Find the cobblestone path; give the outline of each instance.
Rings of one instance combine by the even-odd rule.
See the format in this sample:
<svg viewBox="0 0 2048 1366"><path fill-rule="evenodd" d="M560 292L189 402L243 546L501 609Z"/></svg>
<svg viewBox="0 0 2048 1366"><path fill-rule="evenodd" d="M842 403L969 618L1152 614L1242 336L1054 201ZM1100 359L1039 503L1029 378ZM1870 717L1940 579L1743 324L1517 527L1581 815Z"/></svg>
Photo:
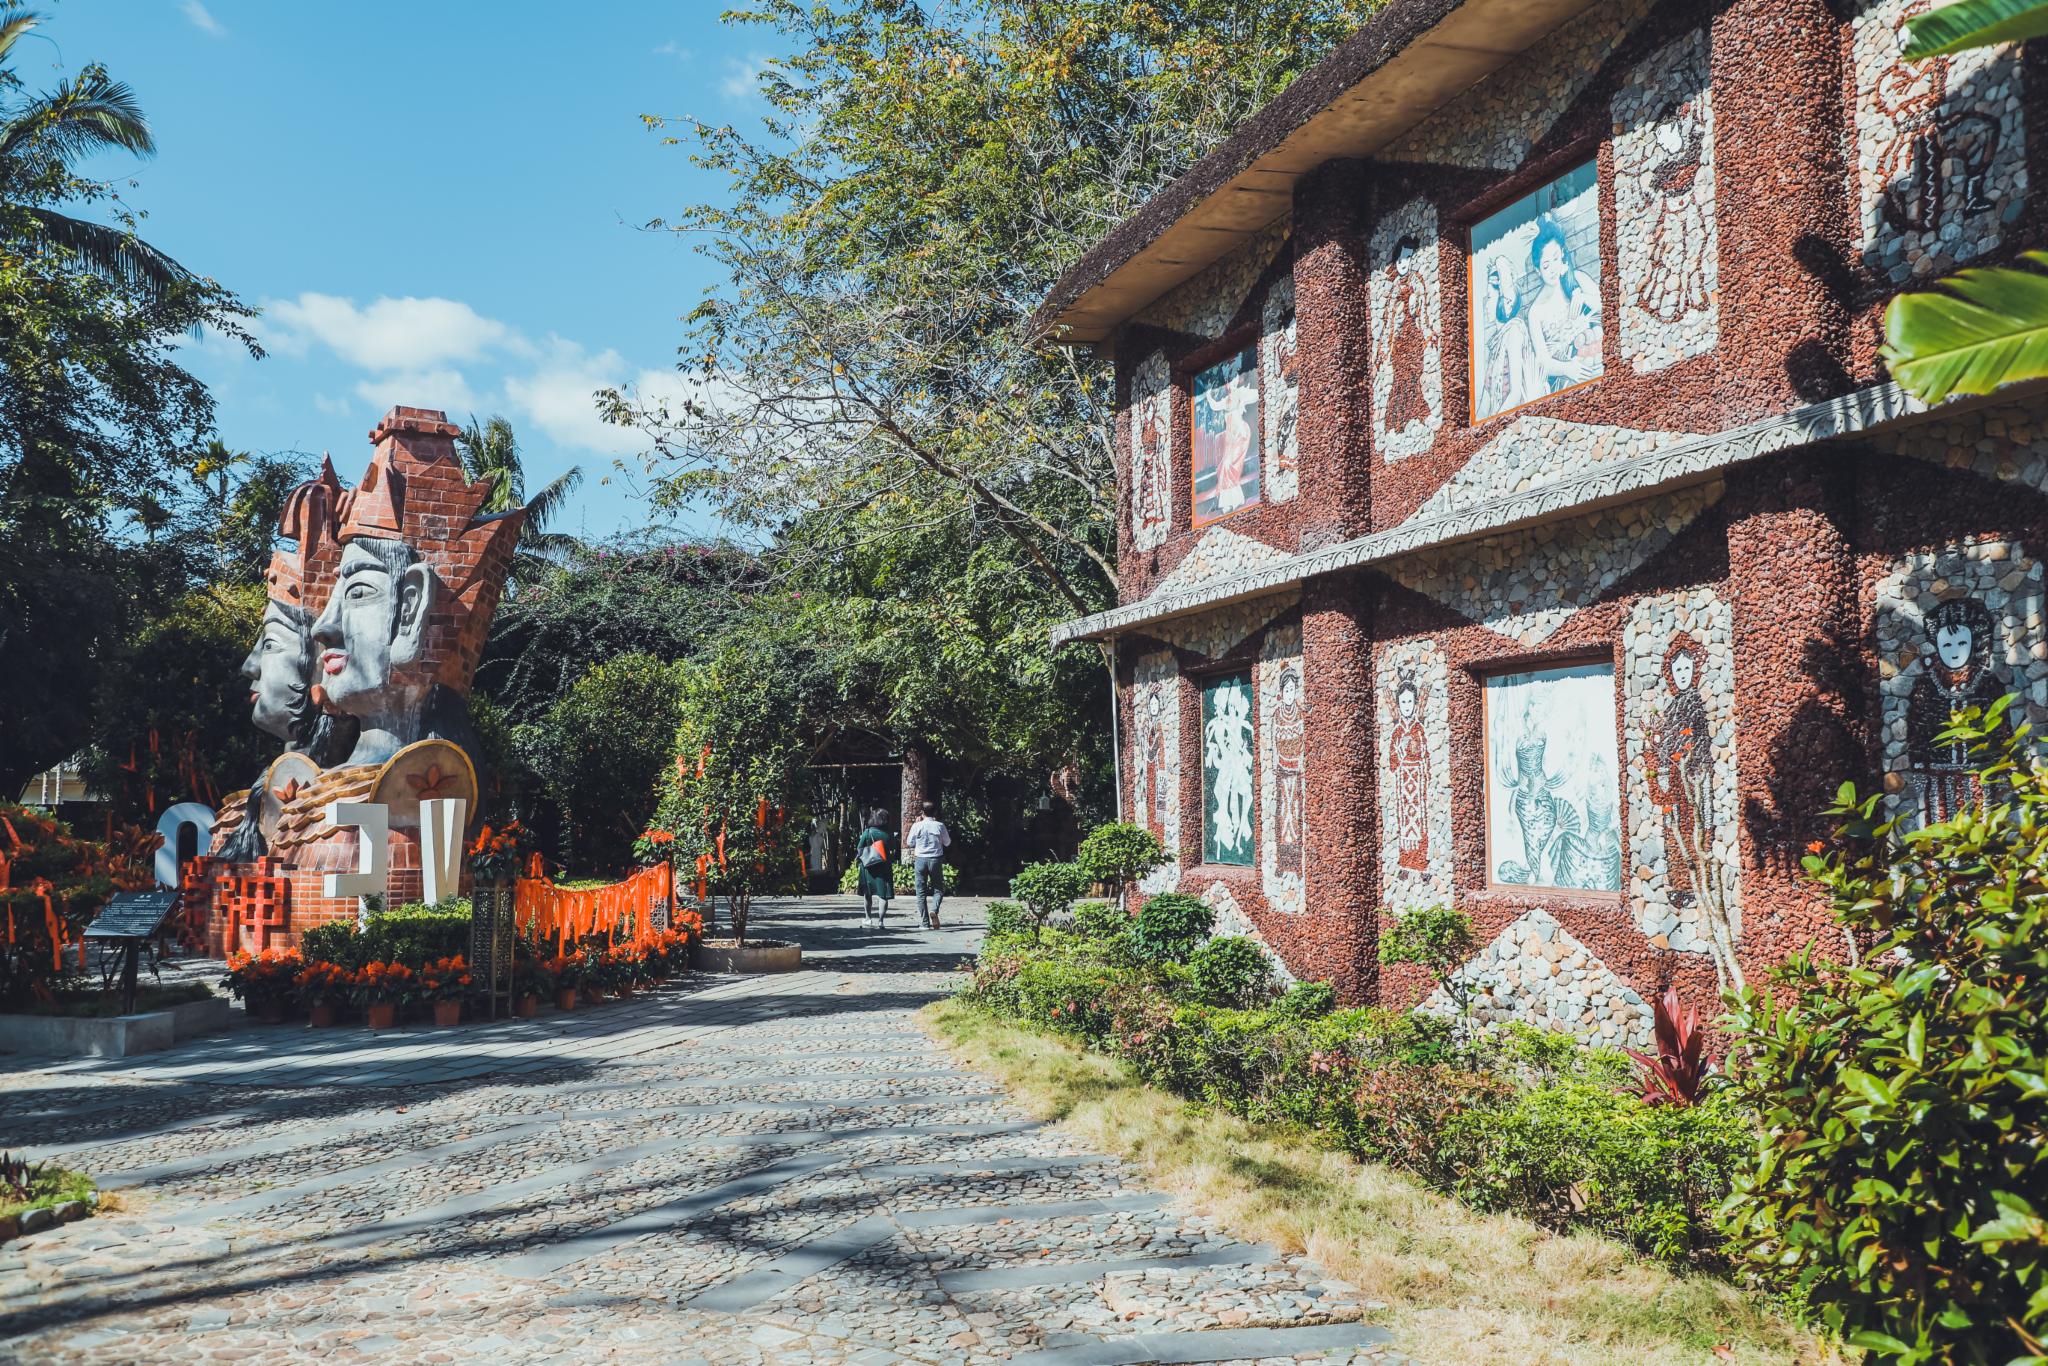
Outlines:
<svg viewBox="0 0 2048 1366"><path fill-rule="evenodd" d="M915 1362L1394 1361L1357 1294L1298 1259L1237 1241L1145 1188L1132 1171L1032 1122L986 1077L957 1067L911 1018L973 950L973 923L929 933L893 919L885 931L863 932L847 898L763 907L758 930L806 943L806 971L762 980L695 977L654 995L537 1020L396 1033L253 1026L140 1059L55 1065L0 1061L0 1144L94 1171L124 1208L0 1247L0 1360L29 1362L348 1361Z"/></svg>

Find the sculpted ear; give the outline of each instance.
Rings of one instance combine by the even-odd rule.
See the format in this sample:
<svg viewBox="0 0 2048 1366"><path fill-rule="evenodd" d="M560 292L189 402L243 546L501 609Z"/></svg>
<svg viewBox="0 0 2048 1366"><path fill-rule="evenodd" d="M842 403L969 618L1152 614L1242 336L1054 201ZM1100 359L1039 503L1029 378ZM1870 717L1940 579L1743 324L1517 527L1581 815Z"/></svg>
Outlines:
<svg viewBox="0 0 2048 1366"><path fill-rule="evenodd" d="M406 569L397 579L397 604L390 658L393 664L406 664L417 660L422 649L426 627L433 605L435 581L431 568L423 563L415 563Z"/></svg>

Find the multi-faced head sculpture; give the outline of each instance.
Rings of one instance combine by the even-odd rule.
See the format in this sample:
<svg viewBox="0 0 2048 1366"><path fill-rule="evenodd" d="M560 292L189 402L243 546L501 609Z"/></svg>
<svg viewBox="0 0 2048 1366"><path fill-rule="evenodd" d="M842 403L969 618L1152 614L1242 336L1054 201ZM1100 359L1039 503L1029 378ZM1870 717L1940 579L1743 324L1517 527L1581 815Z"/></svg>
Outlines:
<svg viewBox="0 0 2048 1366"><path fill-rule="evenodd" d="M313 690L312 623L333 581L341 550L337 537L336 511L342 490L330 461L324 460L319 476L296 487L287 495L278 530L294 547L274 553L265 576L267 599L260 635L243 663L241 673L249 681L253 721L257 728L286 742L287 750L307 751L321 730L322 713Z"/></svg>

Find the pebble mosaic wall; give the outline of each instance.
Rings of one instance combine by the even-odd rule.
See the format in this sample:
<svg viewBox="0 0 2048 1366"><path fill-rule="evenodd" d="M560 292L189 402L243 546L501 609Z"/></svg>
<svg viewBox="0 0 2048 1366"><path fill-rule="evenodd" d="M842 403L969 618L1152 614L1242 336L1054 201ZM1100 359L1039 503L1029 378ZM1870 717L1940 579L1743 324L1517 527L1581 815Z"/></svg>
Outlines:
<svg viewBox="0 0 2048 1366"><path fill-rule="evenodd" d="M1673 492L1568 520L1420 553L1388 564L1387 573L1399 583L1527 646L1541 645L1582 610L1600 600L1614 585L1652 558L1720 496L1721 484L1715 483Z"/></svg>
<svg viewBox="0 0 2048 1366"><path fill-rule="evenodd" d="M1418 197L1385 216L1375 231L1370 244L1369 320L1373 437L1378 452L1388 462L1423 453L1433 445L1443 414L1443 361L1438 226L1434 205Z"/></svg>
<svg viewBox="0 0 2048 1366"><path fill-rule="evenodd" d="M1626 789L1630 839L1629 902L1641 930L1656 947L1710 955L1726 981L1739 973L1734 954L1740 942L1739 862L1735 754L1733 623L1731 606L1712 586L1638 598L1632 605L1623 627Z"/></svg>
<svg viewBox="0 0 2048 1366"><path fill-rule="evenodd" d="M2016 44L1923 61L1902 58L1907 19L1930 8L1930 0L1872 0L1853 21L1854 135L1851 162L1865 264L1894 287L1936 275L1993 249L2024 210L2029 190L2026 165L2022 64Z"/></svg>
<svg viewBox="0 0 2048 1366"><path fill-rule="evenodd" d="M1296 591L1244 601L1181 618L1148 625L1148 632L1181 648L1209 659L1216 659L1228 654L1251 635L1300 600Z"/></svg>
<svg viewBox="0 0 2048 1366"><path fill-rule="evenodd" d="M1248 939L1257 945L1266 958L1270 969L1283 985L1292 985L1297 979L1281 958L1267 943L1249 917L1241 908L1227 883L1216 881L1199 898L1213 912L1212 937L1240 937Z"/></svg>
<svg viewBox="0 0 2048 1366"><path fill-rule="evenodd" d="M1290 218L1285 215L1253 236L1249 241L1135 315L1133 322L1207 338L1220 338L1230 327L1264 273L1281 252L1291 230Z"/></svg>
<svg viewBox="0 0 2048 1366"><path fill-rule="evenodd" d="M1966 752L1936 740L1955 708L1986 705L2015 690L2027 700L2037 723L2048 714L2048 633L2043 632L2044 568L2017 540L1979 539L1908 556L1874 588L1875 631L1882 702L1882 742L1886 783L1899 811L1915 824L1947 818L1971 796Z"/></svg>
<svg viewBox="0 0 2048 1366"><path fill-rule="evenodd" d="M1156 351L1145 357L1133 370L1130 399L1130 459L1132 543L1136 550L1150 550L1162 544L1172 530L1175 497L1171 472L1173 389L1169 364L1164 354Z"/></svg>
<svg viewBox="0 0 2048 1366"><path fill-rule="evenodd" d="M1430 637L1389 645L1381 651L1376 673L1380 774L1377 787L1382 830L1382 892L1385 906L1396 913L1421 906L1451 902L1453 852L1451 827L1450 738L1447 665L1439 644Z"/></svg>
<svg viewBox="0 0 2048 1366"><path fill-rule="evenodd" d="M1445 514L1467 510L1493 500L1530 492L1583 473L1595 466L1639 457L1687 439L1686 433L1647 431L1624 427L1573 422L1538 416L1515 417L1403 522L1407 525Z"/></svg>
<svg viewBox="0 0 2048 1366"><path fill-rule="evenodd" d="M1269 502L1286 502L1297 496L1299 452L1298 432L1300 377L1294 288L1291 276L1282 276L1270 286L1262 306L1260 357L1263 423L1263 498Z"/></svg>
<svg viewBox="0 0 2048 1366"><path fill-rule="evenodd" d="M1648 1048L1653 1034L1653 1014L1646 1000L1546 912L1536 908L1514 921L1453 977L1470 991L1469 1007L1473 1020L1480 1025L1501 1025L1512 1022L1571 1035L1599 1046ZM1440 987L1420 1008L1444 1016L1456 1014L1449 993Z"/></svg>
<svg viewBox="0 0 2048 1366"><path fill-rule="evenodd" d="M1133 821L1156 835L1168 851L1171 861L1145 878L1140 887L1148 894L1171 890L1177 885L1179 874L1177 852L1180 848L1181 786L1181 717L1179 668L1170 650L1141 655L1134 664L1132 743Z"/></svg>
<svg viewBox="0 0 2048 1366"><path fill-rule="evenodd" d="M1260 862L1263 895L1270 909L1296 915L1303 910L1307 828L1305 749L1307 709L1299 625L1286 625L1268 631L1257 669L1261 849Z"/></svg>
<svg viewBox="0 0 2048 1366"><path fill-rule="evenodd" d="M1572 104L1619 45L1652 8L1656 0L1615 0L1588 8L1585 13L1501 68L1484 82L1428 118L1377 156L1382 160L1443 164L1469 168L1511 170L1519 167Z"/></svg>
<svg viewBox="0 0 2048 1366"><path fill-rule="evenodd" d="M1619 338L1622 354L1638 374L1659 371L1684 358L1711 351L1717 342L1719 317L1718 244L1715 197L1714 130L1709 37L1700 28L1657 52L1632 71L1612 102L1615 214L1620 296Z"/></svg>
<svg viewBox="0 0 2048 1366"><path fill-rule="evenodd" d="M2048 494L2048 406L2036 401L1991 406L1950 418L1935 417L1873 438L1873 444L1882 450L2007 483L2014 483Z"/></svg>

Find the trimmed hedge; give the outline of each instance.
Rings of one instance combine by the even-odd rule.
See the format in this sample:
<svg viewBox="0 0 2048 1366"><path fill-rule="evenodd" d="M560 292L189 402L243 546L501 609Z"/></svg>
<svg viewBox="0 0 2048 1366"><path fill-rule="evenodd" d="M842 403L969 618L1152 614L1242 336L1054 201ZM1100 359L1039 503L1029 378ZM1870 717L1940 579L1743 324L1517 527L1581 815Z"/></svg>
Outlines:
<svg viewBox="0 0 2048 1366"><path fill-rule="evenodd" d="M307 930L300 936L299 951L306 961L329 961L353 972L372 962L398 962L413 968L454 955L467 956L470 950L471 906L466 898L453 898L435 905L409 904L374 916L360 930L353 921L336 921Z"/></svg>
<svg viewBox="0 0 2048 1366"><path fill-rule="evenodd" d="M1650 1106L1625 1093L1634 1071L1626 1056L1520 1026L1461 1042L1443 1017L1375 1008L1332 1011L1328 986L1303 983L1262 1009L1217 1006L1219 967L1243 956L1223 939L1194 952L1192 964L1134 959L1126 936L1089 937L1048 927L1035 942L1007 919L989 938L962 998L983 1010L1061 1034L1130 1062L1149 1083L1256 1121L1301 1125L1356 1156L1394 1164L1479 1208L1514 1212L1556 1228L1593 1228L1672 1264L1720 1264L1724 1257L1712 1215L1756 1136L1729 1096L1715 1091L1697 1107Z"/></svg>

